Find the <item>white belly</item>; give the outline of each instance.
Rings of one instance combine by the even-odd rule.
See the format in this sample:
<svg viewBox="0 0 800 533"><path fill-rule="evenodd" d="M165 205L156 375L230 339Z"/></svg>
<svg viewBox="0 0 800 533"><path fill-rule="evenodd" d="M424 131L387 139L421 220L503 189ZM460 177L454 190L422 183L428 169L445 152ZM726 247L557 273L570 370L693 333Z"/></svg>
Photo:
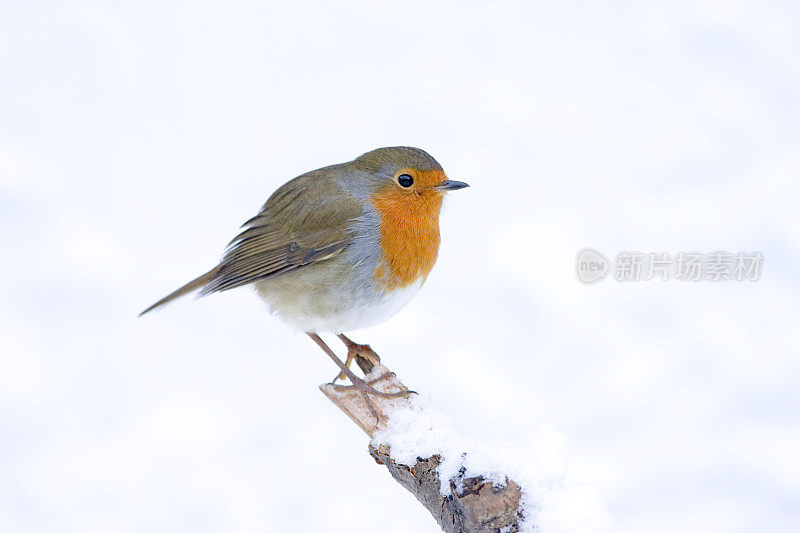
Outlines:
<svg viewBox="0 0 800 533"><path fill-rule="evenodd" d="M420 289L423 283L422 278L406 288L397 289L389 292L377 290L372 286L350 286L345 288L341 286L323 291L318 288L325 286L321 279L314 290L305 291L293 285L290 290L283 290L281 277L271 281L255 284L260 297L267 303L272 311L291 326L305 332L327 332L340 333L368 327L382 322L390 318L406 305Z"/></svg>
<svg viewBox="0 0 800 533"><path fill-rule="evenodd" d="M407 287L385 293L380 297L367 299L363 301L353 301L353 305L325 317L320 316L314 317L310 316L306 317L307 324L315 325L315 329L309 331L319 331L339 333L369 327L386 321L406 306L422 286L422 281L420 280Z"/></svg>

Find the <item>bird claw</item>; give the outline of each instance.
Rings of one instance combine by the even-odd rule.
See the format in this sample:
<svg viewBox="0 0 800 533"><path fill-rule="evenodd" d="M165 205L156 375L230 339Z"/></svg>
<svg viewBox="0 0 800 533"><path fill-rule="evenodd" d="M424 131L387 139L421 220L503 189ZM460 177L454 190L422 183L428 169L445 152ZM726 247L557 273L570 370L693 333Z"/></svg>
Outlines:
<svg viewBox="0 0 800 533"><path fill-rule="evenodd" d="M348 350L347 358L343 363L337 357L317 334L309 332L307 334L336 362L341 369L340 373L336 375L330 383L336 392L346 392L355 391L361 394L369 411L375 418L377 423L386 422L386 417L378 413L369 397L376 396L385 399L407 398L416 392L406 389L391 393L386 392L375 389L372 385L396 376L393 372L388 371L376 378L365 380L354 375L349 368L351 362L358 356L368 361L371 366L361 366L367 374L371 369L380 364L380 358L369 345L355 343L343 334L337 334L338 338L344 343ZM337 378L343 380L348 377L353 385L336 385Z"/></svg>
<svg viewBox="0 0 800 533"><path fill-rule="evenodd" d="M353 361L358 355L370 362L374 366L380 365L380 358L376 352L367 344L358 344L348 340L345 343L348 350L347 356L345 361L345 365L348 369ZM346 377L344 371L342 371L334 377L331 383L334 383L338 380L344 380Z"/></svg>
<svg viewBox="0 0 800 533"><path fill-rule="evenodd" d="M345 392L358 391L368 395L376 396L385 399L393 399L401 397L408 397L409 394L416 394L416 392L406 389L392 393L381 391L371 386L377 383L395 376L393 372L388 372L379 377L368 381L356 377L356 381L350 385L333 384L334 390L338 392Z"/></svg>

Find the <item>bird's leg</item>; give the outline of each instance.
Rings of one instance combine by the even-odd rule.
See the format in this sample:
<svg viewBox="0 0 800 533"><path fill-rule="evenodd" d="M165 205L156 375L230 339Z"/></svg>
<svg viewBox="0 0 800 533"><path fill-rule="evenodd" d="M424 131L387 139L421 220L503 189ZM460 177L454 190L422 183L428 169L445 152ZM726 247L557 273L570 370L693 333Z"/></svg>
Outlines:
<svg viewBox="0 0 800 533"><path fill-rule="evenodd" d="M376 352L367 344L360 344L356 343L343 334L337 334L337 337L346 345L348 352L344 365L349 368L351 363L355 357L359 355L374 365L380 364L380 358ZM333 380L334 383L337 379L344 380L346 376L344 372L340 372Z"/></svg>
<svg viewBox="0 0 800 533"><path fill-rule="evenodd" d="M369 362L373 367L380 364L381 360L378 354L367 344L360 344L356 343L343 334L337 334L337 336L345 345L348 349L348 354L344 365L349 368L352 361L356 356L360 356ZM389 371L373 379L365 382L369 385L371 385L395 376L394 372ZM339 379L344 379L345 375L340 372L334 379L332 383ZM413 390L408 392L416 394ZM396 397L403 396L401 394Z"/></svg>
<svg viewBox="0 0 800 533"><path fill-rule="evenodd" d="M369 399L368 395L372 395L387 399L392 399L401 397L405 397L414 392L408 390L391 393L387 393L373 388L370 384L385 378L387 376L382 376L376 380L372 380L369 383L358 377L346 366L316 333L307 332L307 334L335 363L352 383L354 385L348 386L335 385L337 390L358 390L362 395L371 413L379 420L381 419L374 407Z"/></svg>

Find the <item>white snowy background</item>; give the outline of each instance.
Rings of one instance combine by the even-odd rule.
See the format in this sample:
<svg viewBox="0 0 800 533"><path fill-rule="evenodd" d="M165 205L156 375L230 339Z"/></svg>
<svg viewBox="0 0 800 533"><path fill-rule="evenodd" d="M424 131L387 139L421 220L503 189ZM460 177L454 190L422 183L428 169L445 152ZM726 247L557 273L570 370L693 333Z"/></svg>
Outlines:
<svg viewBox="0 0 800 533"><path fill-rule="evenodd" d="M409 306L384 325L352 334L375 347L390 367L471 433L518 446L545 427L565 437L569 471L599 488L618 532L795 532L800 530L800 98L800 12L795 2L707 3L404 2L388 3L1 1L0 15L0 532L438 531L427 512L366 455L366 438L315 388L336 371L314 344L271 317L248 289L180 303L140 320L140 309L214 264L226 243L278 185L297 174L386 145L411 144L430 151L453 177L473 186L450 196L443 211L441 256L425 287ZM759 282L577 282L574 257L586 245L606 252L761 251L766 257Z"/></svg>

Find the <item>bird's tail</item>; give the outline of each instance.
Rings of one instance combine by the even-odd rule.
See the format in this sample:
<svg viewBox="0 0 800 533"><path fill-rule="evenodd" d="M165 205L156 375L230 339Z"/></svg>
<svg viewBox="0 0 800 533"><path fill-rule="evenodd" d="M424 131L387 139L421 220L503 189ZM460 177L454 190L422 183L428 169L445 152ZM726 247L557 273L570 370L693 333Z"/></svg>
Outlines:
<svg viewBox="0 0 800 533"><path fill-rule="evenodd" d="M178 298L201 288L210 282L216 274L219 268L220 267L215 267L215 268L193 280L153 304L139 314L139 317Z"/></svg>

